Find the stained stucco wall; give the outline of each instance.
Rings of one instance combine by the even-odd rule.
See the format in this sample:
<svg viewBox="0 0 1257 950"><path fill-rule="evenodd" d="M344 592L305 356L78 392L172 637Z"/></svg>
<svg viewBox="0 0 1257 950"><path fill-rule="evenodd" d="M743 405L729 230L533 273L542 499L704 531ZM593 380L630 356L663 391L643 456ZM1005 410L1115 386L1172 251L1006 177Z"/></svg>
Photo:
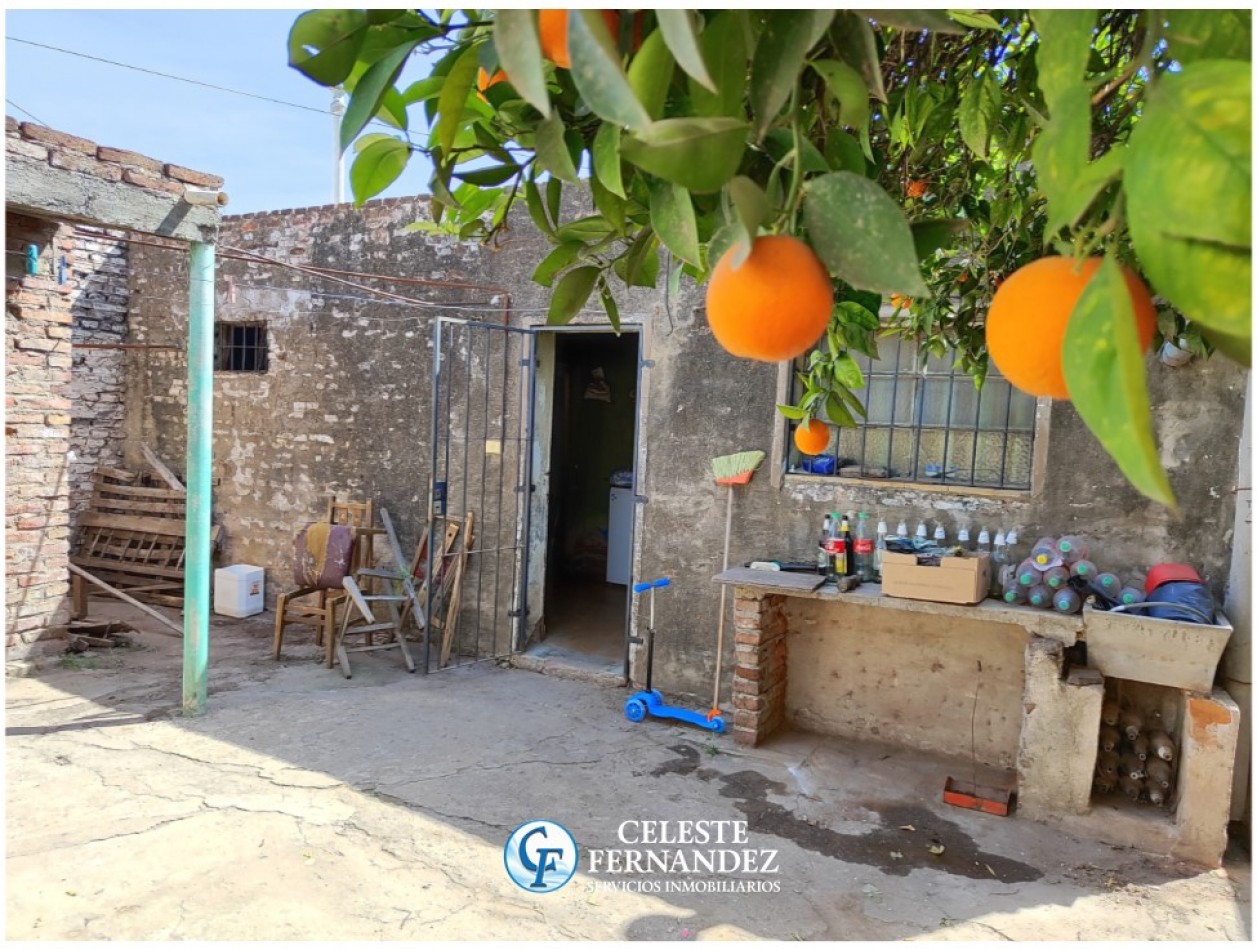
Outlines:
<svg viewBox="0 0 1257 950"><path fill-rule="evenodd" d="M267 321L271 335L271 370L263 376L217 374L215 381L215 514L227 531L226 561L262 564L284 580L294 525L317 517L329 491L372 497L393 511L408 547L426 512L432 309L362 302L360 290L258 262L231 259L235 248L339 270L486 284L510 291L513 325L541 324L548 292L528 279L549 248L527 221L519 220L499 247L458 244L405 229L427 213L425 200L407 199L224 218L220 250L219 319ZM1220 595L1229 567L1238 444L1246 373L1220 359L1171 370L1149 359L1153 414L1169 475L1183 510L1180 518L1147 502L1131 489L1067 404L1052 406L1046 480L1036 496L974 497L922 489L859 487L787 477L779 490L770 483L771 456L749 486L737 489L731 562L759 557L811 558L823 511L838 509L880 510L893 517L1019 526L1027 545L1040 533L1085 532L1098 540L1106 564L1130 570L1168 559L1195 562ZM635 577L670 575L674 587L658 600L656 682L665 689L704 691L713 673L718 592L710 580L720 567L726 497L710 478L710 459L746 449L772 449L778 367L735 360L716 345L701 313L701 290L685 285L678 296L642 290L620 298L625 320L643 329L648 360L639 397L643 451L638 487L642 504ZM131 357L130 439L145 437L168 460L183 458L183 371L181 354L146 351ZM185 277L180 256L144 247L134 253L131 320L138 339L161 336L180 323ZM375 286L449 307L447 314L499 320L502 298L493 291L370 282Z"/></svg>

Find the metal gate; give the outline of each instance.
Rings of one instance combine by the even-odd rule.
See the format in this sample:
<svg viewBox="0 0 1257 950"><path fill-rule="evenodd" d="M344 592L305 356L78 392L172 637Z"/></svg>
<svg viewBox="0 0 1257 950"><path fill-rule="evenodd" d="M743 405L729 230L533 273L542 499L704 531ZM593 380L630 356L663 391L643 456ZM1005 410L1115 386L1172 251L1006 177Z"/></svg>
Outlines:
<svg viewBox="0 0 1257 950"><path fill-rule="evenodd" d="M423 668L430 672L508 655L522 649L527 637L527 604L532 468L533 409L535 396L536 336L532 330L441 316L434 325L431 434L431 491L424 577L428 579L425 608L427 619Z"/></svg>

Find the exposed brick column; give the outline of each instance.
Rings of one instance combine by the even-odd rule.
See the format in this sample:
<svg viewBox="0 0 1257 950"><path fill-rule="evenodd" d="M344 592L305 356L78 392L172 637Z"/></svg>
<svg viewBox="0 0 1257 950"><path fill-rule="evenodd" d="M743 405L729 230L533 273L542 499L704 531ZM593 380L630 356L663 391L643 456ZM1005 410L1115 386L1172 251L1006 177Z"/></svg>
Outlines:
<svg viewBox="0 0 1257 950"><path fill-rule="evenodd" d="M782 595L766 593L752 588L736 587L734 604L735 664L733 683L733 737L739 745L757 746L785 725L786 653L787 624Z"/></svg>
<svg viewBox="0 0 1257 950"><path fill-rule="evenodd" d="M68 582L69 516L67 454L69 449L71 364L70 345L72 317L69 283L59 284L56 277L57 261L74 250L69 227L23 216L7 214L6 263L6 660L16 660L37 651L36 641L63 638L69 617ZM38 275L24 274L25 246L33 243L40 251Z"/></svg>

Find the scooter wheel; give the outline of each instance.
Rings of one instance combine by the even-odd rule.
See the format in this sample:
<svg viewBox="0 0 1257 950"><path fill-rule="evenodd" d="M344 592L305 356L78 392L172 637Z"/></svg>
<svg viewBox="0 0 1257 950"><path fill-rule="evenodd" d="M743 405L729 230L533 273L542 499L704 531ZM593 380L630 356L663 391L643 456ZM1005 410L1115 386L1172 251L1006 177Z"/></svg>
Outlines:
<svg viewBox="0 0 1257 950"><path fill-rule="evenodd" d="M726 729L726 725L725 720L721 717L717 716L710 720L710 728L714 733L721 734L725 733Z"/></svg>
<svg viewBox="0 0 1257 950"><path fill-rule="evenodd" d="M645 719L647 712L647 707L641 700L635 699L630 699L625 703L624 712L627 719L632 722L640 722Z"/></svg>

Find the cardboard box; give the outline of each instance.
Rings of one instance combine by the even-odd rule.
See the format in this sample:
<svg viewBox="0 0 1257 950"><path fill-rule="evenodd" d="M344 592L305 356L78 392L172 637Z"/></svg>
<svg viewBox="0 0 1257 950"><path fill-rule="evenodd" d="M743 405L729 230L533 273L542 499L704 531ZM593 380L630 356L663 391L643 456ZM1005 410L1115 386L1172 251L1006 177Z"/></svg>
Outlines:
<svg viewBox="0 0 1257 950"><path fill-rule="evenodd" d="M960 557L943 557L937 566L918 565L916 555L886 551L882 558L882 590L884 594L901 598L970 605L979 603L988 596L991 572L991 559L987 553Z"/></svg>

